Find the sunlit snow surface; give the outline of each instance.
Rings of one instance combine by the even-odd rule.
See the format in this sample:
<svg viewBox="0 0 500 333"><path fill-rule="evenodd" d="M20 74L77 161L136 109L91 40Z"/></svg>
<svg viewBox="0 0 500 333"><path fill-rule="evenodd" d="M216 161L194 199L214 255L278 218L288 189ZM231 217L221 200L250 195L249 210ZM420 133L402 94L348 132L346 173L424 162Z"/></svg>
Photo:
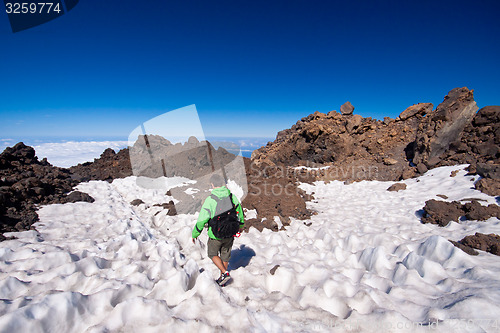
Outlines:
<svg viewBox="0 0 500 333"><path fill-rule="evenodd" d="M473 189L472 176L467 176L463 166L436 168L418 179L405 180L408 189L398 192L385 191L392 182L363 182L346 185L339 182L300 185L316 198L307 205L317 212L307 225L295 219L285 231L276 232L251 230L235 240L230 267L233 280L222 289L213 282L219 272L206 256L206 231L195 245L191 243L191 234L197 215L167 216L167 210L155 205L173 200L162 190L148 190L137 186L134 177L116 180L112 183L97 181L80 184L78 190L86 192L97 200L93 203L73 203L46 206L39 209L40 221L36 230L13 234L19 239L0 242L0 332L208 332L217 331L246 332L298 332L320 331L337 332L437 331L497 332L500 328L500 257L482 252L476 257L469 256L448 242L476 232L500 234L500 222L495 217L485 222L450 223L447 227L420 224L420 217L425 201L443 194L454 200L473 197L496 203L495 199ZM140 198L146 203L132 207L130 201ZM456 177L449 177L452 170L462 169ZM272 276L269 270L279 265Z"/></svg>

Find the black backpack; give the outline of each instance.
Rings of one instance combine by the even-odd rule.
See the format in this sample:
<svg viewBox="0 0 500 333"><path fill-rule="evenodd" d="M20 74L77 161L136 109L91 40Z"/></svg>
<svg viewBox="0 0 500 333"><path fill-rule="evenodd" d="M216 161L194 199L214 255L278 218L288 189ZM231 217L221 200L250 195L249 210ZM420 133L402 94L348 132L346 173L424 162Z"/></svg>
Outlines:
<svg viewBox="0 0 500 333"><path fill-rule="evenodd" d="M229 197L221 198L218 197L213 194L210 195L217 203L215 212L214 217L209 220L208 224L211 228L212 232L214 236L221 239L228 238L235 236L238 231L240 226L238 214L235 206L232 200L232 194L230 193Z"/></svg>

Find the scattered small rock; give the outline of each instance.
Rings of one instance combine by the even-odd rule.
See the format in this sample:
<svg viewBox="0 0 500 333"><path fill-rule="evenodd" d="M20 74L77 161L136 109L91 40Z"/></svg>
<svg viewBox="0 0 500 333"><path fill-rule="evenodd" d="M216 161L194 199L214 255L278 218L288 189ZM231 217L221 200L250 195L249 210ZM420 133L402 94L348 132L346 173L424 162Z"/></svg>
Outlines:
<svg viewBox="0 0 500 333"><path fill-rule="evenodd" d="M423 163L419 163L418 165L417 163L417 171L421 174L423 174L427 172L428 170L427 166Z"/></svg>
<svg viewBox="0 0 500 333"><path fill-rule="evenodd" d="M166 214L169 216L173 216L177 215L177 213L175 205L173 201L171 200L167 203L160 204L156 204L153 206L158 206L164 208L164 209L168 209L168 213Z"/></svg>
<svg viewBox="0 0 500 333"><path fill-rule="evenodd" d="M458 173L460 170L455 170L451 172L450 177L455 177Z"/></svg>
<svg viewBox="0 0 500 333"><path fill-rule="evenodd" d="M276 271L280 266L281 265L276 265L270 270L270 274L273 275L274 275Z"/></svg>
<svg viewBox="0 0 500 333"><path fill-rule="evenodd" d="M394 165L398 163L398 161L396 159L392 158L385 158L383 161L384 164L387 165Z"/></svg>
<svg viewBox="0 0 500 333"><path fill-rule="evenodd" d="M435 195L441 198L446 200L447 198L448 200L448 196L441 194L439 194Z"/></svg>
<svg viewBox="0 0 500 333"><path fill-rule="evenodd" d="M386 190L389 191L396 191L405 190L407 187L408 186L404 183L396 183L392 185Z"/></svg>
<svg viewBox="0 0 500 333"><path fill-rule="evenodd" d="M138 206L142 204L144 204L144 200L143 202L141 199L135 199L129 203L134 206Z"/></svg>

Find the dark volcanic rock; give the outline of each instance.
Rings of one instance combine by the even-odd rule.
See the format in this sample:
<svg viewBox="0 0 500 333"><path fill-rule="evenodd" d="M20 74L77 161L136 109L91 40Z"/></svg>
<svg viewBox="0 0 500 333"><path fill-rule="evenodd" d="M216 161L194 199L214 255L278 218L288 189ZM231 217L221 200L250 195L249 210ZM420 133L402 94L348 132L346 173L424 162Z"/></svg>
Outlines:
<svg viewBox="0 0 500 333"><path fill-rule="evenodd" d="M403 183L397 183L392 185L386 190L389 191L396 191L405 190L407 187L407 185Z"/></svg>
<svg viewBox="0 0 500 333"><path fill-rule="evenodd" d="M486 206L481 205L477 199L466 199L470 201L464 204L456 201L450 202L440 201L433 199L426 201L424 209L425 213L422 219L422 223L428 223L437 224L440 226L446 226L451 221L458 222L460 217L464 216L466 219L471 220L483 221L493 217L500 218L500 206L493 204Z"/></svg>
<svg viewBox="0 0 500 333"><path fill-rule="evenodd" d="M494 217L500 218L500 206L493 204L486 206L481 205L477 200L471 200L471 201L463 205L462 208L465 214L465 216L468 220L472 220L483 221L488 219Z"/></svg>
<svg viewBox="0 0 500 333"><path fill-rule="evenodd" d="M500 106L487 106L479 110L475 116L473 121L465 127L460 139L450 144L449 150L442 155L442 159L439 165L466 164L491 163L500 164Z"/></svg>
<svg viewBox="0 0 500 333"><path fill-rule="evenodd" d="M500 180L491 179L485 178L481 179L475 183L475 188L480 191L488 195L493 196L500 196Z"/></svg>
<svg viewBox="0 0 500 333"><path fill-rule="evenodd" d="M91 203L95 201L91 196L86 193L85 193L78 191L73 191L61 200L63 204L64 203L65 203L86 202Z"/></svg>
<svg viewBox="0 0 500 333"><path fill-rule="evenodd" d="M140 199L135 199L131 202L129 203L134 206L138 206L145 203L144 202L144 201Z"/></svg>
<svg viewBox="0 0 500 333"><path fill-rule="evenodd" d="M72 177L79 182L83 182L93 180L102 180L111 181L117 178L124 178L132 175L132 171L128 148L123 149L116 153L110 147L101 154L100 158L94 160L94 162L88 162L74 166L69 169L72 174Z"/></svg>
<svg viewBox="0 0 500 333"><path fill-rule="evenodd" d="M464 215L464 211L462 209L462 205L458 202L445 202L432 199L427 201L426 201L424 209L425 213L422 219L422 223L428 223L437 224L440 226L445 226L451 221L457 222L460 217Z"/></svg>
<svg viewBox="0 0 500 333"><path fill-rule="evenodd" d="M438 105L435 111L429 113L419 124L415 141L413 163L417 165L422 162L428 167L435 167L441 160L441 155L447 151L451 143L459 140L465 127L471 123L478 108L473 98L473 91L466 88L455 88L449 92L442 103Z"/></svg>
<svg viewBox="0 0 500 333"><path fill-rule="evenodd" d="M477 174L483 177L475 183L475 188L480 191L486 194L493 196L500 196L500 164L488 163L479 163L477 164L472 164L468 167L469 173L473 175Z"/></svg>
<svg viewBox="0 0 500 333"><path fill-rule="evenodd" d="M169 216L173 216L177 215L177 213L175 205L173 201L171 200L167 203L160 204L156 204L153 206L158 206L168 210L167 215ZM138 200L140 199L137 199L132 202Z"/></svg>
<svg viewBox="0 0 500 333"><path fill-rule="evenodd" d="M276 271L280 266L281 265L276 264L278 265L273 266L273 268L271 268L270 273L272 275L274 275Z"/></svg>
<svg viewBox="0 0 500 333"><path fill-rule="evenodd" d="M471 247L463 244L459 242L454 242L456 241L449 240L453 245L459 248L463 251L470 255L477 255L480 254Z"/></svg>
<svg viewBox="0 0 500 333"><path fill-rule="evenodd" d="M470 249L476 249L491 253L496 255L500 255L500 236L495 234L489 234L475 233L475 235L466 236L461 240L457 243L463 247L458 246L455 242L451 242L455 245L459 247L469 254L478 254L477 252ZM465 247L466 249L462 248Z"/></svg>
<svg viewBox="0 0 500 333"><path fill-rule="evenodd" d="M66 198L66 193L70 192L77 182L71 178L69 170L52 166L45 160L39 161L33 148L25 145L21 142L12 147L6 148L0 155L0 233L32 229L32 224L38 220L36 210L37 205L65 202L69 200L77 200L78 193ZM82 193L78 199L88 200L89 196Z"/></svg>
<svg viewBox="0 0 500 333"><path fill-rule="evenodd" d="M485 178L495 179L496 180L500 180L500 164L494 164L478 163L476 166L476 173Z"/></svg>

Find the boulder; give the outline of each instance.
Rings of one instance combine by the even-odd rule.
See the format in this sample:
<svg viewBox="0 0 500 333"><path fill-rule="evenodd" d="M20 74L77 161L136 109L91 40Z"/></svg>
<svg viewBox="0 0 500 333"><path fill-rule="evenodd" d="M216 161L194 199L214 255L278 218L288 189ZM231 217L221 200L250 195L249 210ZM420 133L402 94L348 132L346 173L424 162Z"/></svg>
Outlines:
<svg viewBox="0 0 500 333"><path fill-rule="evenodd" d="M432 111L433 107L433 103L419 103L411 106L404 110L396 119L396 121L403 121L408 119L417 115L419 115L423 116Z"/></svg>
<svg viewBox="0 0 500 333"><path fill-rule="evenodd" d="M340 108L340 111L342 115L352 115L354 110L354 106L348 101L347 102L343 104Z"/></svg>

